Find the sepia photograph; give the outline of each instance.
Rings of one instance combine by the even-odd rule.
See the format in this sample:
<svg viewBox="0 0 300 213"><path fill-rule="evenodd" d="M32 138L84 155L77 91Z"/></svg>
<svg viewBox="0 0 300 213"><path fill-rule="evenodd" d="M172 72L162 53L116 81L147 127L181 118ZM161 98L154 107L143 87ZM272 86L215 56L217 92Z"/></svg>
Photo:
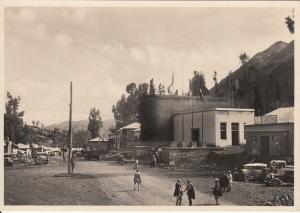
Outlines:
<svg viewBox="0 0 300 213"><path fill-rule="evenodd" d="M284 207L295 207L294 164L297 154L294 147L295 95L295 15L299 8L299 2L291 2L282 6L271 2L263 6L259 4L222 6L215 4L208 6L197 3L159 3L142 6L132 3L126 4L59 5L9 5L3 7L3 85L3 182L3 203L4 207L33 206L128 206L173 206L172 210L180 208L229 206Z"/></svg>

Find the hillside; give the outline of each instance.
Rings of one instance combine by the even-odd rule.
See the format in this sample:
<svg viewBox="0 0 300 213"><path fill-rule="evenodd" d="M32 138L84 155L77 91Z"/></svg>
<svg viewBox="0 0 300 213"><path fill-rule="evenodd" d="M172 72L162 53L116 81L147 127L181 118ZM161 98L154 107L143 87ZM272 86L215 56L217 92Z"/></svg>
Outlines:
<svg viewBox="0 0 300 213"><path fill-rule="evenodd" d="M246 63L218 83L218 91L223 91L216 94L216 89L214 86L210 91L211 94L225 97L229 100L231 107L250 108L254 108L256 115L261 115L269 112L281 106L294 106L294 40L288 44L280 41L275 43L265 50L256 54Z"/></svg>
<svg viewBox="0 0 300 213"><path fill-rule="evenodd" d="M109 129L110 128L115 126L115 122L114 119L105 119L107 120L103 120L103 127L101 128L101 132L105 137L108 135ZM87 130L88 122L88 120L80 120L78 121L74 121L72 122L72 126L75 132L79 130ZM67 121L56 124L54 124L44 127L51 130L52 130L55 128L57 128L61 130L68 130L69 126L69 122Z"/></svg>

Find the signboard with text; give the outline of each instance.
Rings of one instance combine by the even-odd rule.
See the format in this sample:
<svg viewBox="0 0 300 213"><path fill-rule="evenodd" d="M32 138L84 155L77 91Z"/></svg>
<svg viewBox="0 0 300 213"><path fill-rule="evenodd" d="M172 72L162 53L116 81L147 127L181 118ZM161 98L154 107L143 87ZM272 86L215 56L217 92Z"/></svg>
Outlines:
<svg viewBox="0 0 300 213"><path fill-rule="evenodd" d="M277 123L277 115L266 115L264 116L256 116L254 120L255 124L272 124Z"/></svg>

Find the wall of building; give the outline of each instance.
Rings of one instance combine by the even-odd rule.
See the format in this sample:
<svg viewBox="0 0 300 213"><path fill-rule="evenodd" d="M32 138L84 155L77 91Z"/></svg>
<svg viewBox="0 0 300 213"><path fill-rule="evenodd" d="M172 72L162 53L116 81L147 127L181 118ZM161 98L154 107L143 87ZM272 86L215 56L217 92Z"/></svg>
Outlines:
<svg viewBox="0 0 300 213"><path fill-rule="evenodd" d="M206 112L202 112L188 113L178 114L174 116L174 139L176 142L180 142L183 147L189 146L191 141L192 141L192 133L191 129L199 129L199 141L200 147L204 147L208 144L210 144L214 145L215 143L215 112L213 111L210 111ZM197 146L197 141L193 141L191 146Z"/></svg>
<svg viewBox="0 0 300 213"><path fill-rule="evenodd" d="M89 150L93 151L94 150L107 150L107 144L109 143L105 142L99 142L101 143L97 142L90 142L89 140L88 147L89 145Z"/></svg>
<svg viewBox="0 0 300 213"><path fill-rule="evenodd" d="M239 123L239 144L246 144L246 141L244 135L244 125L247 124L253 124L254 120L254 111L216 111L216 130L215 134L216 138L216 145L221 147L228 146L232 145L232 137L231 124L234 123ZM227 127L227 135L226 139L221 139L220 124L221 122L225 122Z"/></svg>
<svg viewBox="0 0 300 213"><path fill-rule="evenodd" d="M183 165L191 166L195 164L198 165L203 161L207 159L208 155L211 151L215 151L220 150L223 148L207 147L200 148L196 147L162 147L161 150L163 150L159 153L159 157L158 161L167 165L168 165L171 160L175 161L176 166L177 165ZM134 154L135 158L139 159L141 161L139 162L147 163L151 164L149 163L153 160L150 154L151 150L154 147L150 146L138 146L132 147L134 146L130 147L125 147L121 150L132 151Z"/></svg>
<svg viewBox="0 0 300 213"><path fill-rule="evenodd" d="M253 125L249 125L251 126L246 125L245 130L245 136L247 140L247 153L251 155L262 155L261 136L265 136L269 137L269 156L278 156L276 157L285 156L294 156L294 123L283 123L281 124L275 124ZM276 142L280 141L280 146L276 145Z"/></svg>
<svg viewBox="0 0 300 213"><path fill-rule="evenodd" d="M140 111L141 133L141 139L143 142L154 141L174 141L174 132L173 115L179 112L189 110L197 110L210 108L215 107L222 107L226 106L227 102L221 99L217 99L209 97L204 97L204 101L201 101L199 97L185 96L170 96L166 95L162 96L151 96L147 95L142 97L140 103Z"/></svg>
<svg viewBox="0 0 300 213"><path fill-rule="evenodd" d="M223 147L232 145L231 122L239 123L239 144L244 144L247 142L244 138L244 123L253 123L254 117L254 111L226 111L220 111L212 110L208 111L199 112L178 114L174 116L174 139L176 143L182 143L183 148L184 147L189 145L192 139L191 134L191 128L195 129L199 128L200 134L200 147L211 146L218 146ZM226 139L221 139L220 132L220 122L224 122L227 124ZM193 146L197 146L197 142L193 141Z"/></svg>

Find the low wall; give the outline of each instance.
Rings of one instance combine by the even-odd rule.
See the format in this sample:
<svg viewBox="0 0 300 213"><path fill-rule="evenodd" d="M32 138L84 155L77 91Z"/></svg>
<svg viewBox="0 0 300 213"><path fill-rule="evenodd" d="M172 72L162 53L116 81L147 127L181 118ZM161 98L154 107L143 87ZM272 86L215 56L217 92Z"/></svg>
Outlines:
<svg viewBox="0 0 300 213"><path fill-rule="evenodd" d="M158 162L168 164L171 160L175 161L176 166L177 165L189 165L200 164L201 162L202 161L207 159L208 154L212 151L223 150L223 148L209 147L161 147L162 152L161 150L159 157ZM133 152L135 157L145 163L150 163L152 158L150 154L153 147L154 146L129 146L121 149L124 151L131 151Z"/></svg>

